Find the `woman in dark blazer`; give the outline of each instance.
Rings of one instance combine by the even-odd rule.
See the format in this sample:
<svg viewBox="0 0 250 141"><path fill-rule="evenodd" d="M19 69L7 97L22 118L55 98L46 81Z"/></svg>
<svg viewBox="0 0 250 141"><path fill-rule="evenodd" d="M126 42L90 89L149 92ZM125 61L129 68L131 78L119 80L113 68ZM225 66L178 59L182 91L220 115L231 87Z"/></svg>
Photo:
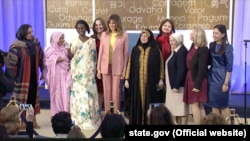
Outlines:
<svg viewBox="0 0 250 141"><path fill-rule="evenodd" d="M197 27L193 29L190 35L190 39L194 42L193 43L187 55L186 63L188 71L187 72L185 85L184 96L183 98L184 102L188 103L190 106L193 116L195 124L200 124L201 119L205 116L205 110L203 104L205 102L207 102L208 98L208 94L207 89L208 85L207 78L208 74L209 56L209 51L207 45L207 40L205 32L202 28Z"/></svg>
<svg viewBox="0 0 250 141"><path fill-rule="evenodd" d="M188 123L188 116L190 113L189 105L182 100L183 98L184 87L187 70L186 65L186 58L188 50L187 49L183 44L183 35L180 33L174 33L170 36L170 40L171 48L172 52L170 56L166 61L165 66L165 78L167 91L166 92L166 105L171 112L175 118L177 124L182 124L184 125Z"/></svg>

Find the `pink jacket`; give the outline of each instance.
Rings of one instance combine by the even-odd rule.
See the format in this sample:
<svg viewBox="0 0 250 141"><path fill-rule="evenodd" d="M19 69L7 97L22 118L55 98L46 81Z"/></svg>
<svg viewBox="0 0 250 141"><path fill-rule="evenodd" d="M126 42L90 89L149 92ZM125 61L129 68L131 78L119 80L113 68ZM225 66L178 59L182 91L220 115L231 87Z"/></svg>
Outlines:
<svg viewBox="0 0 250 141"><path fill-rule="evenodd" d="M125 75L125 70L128 58L128 36L126 32L125 33L124 31L123 36L120 36L116 39L115 44L113 51L112 62L112 75ZM103 32L101 36L100 43L100 47L98 57L97 71L98 70L103 74L108 74L109 58L110 40L111 34L107 34L106 32Z"/></svg>

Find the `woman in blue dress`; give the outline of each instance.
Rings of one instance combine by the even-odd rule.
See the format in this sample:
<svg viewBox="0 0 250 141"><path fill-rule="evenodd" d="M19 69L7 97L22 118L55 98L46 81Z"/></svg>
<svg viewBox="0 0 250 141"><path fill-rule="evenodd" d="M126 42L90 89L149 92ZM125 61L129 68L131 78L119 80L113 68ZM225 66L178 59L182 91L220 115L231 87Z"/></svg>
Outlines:
<svg viewBox="0 0 250 141"><path fill-rule="evenodd" d="M210 59L211 63L211 67L210 67L208 79L209 89L208 88L209 96L209 100L208 105L212 107L212 113L224 115L222 116L226 117L230 116L229 101L230 79L231 74L233 66L233 47L229 44L227 34L227 30L225 25L219 24L214 27L213 31L213 35L214 41L210 43L209 49L211 58Z"/></svg>

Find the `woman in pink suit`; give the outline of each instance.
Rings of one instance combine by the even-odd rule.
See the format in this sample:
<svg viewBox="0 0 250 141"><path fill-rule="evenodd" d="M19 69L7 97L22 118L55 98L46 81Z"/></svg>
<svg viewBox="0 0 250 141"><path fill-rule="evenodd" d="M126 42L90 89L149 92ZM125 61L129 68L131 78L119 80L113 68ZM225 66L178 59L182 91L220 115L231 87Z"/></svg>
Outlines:
<svg viewBox="0 0 250 141"><path fill-rule="evenodd" d="M97 71L98 70L97 76L100 80L102 78L103 82L104 94L104 106L105 112L108 112L109 108L110 101L114 101L115 111L120 110L121 80L122 79L124 79L126 65L128 57L128 36L127 34L124 30L123 32L122 23L119 15L115 14L111 14L113 15L110 15L107 22L108 26L108 30L107 31L102 33L100 41L100 47L98 57Z"/></svg>
<svg viewBox="0 0 250 141"><path fill-rule="evenodd" d="M66 48L65 47L66 43L64 39L64 34L60 32L55 32L51 34L50 43L50 47L45 51L44 64L44 69L43 73L45 81L48 86L50 97L51 117L55 115L57 113L61 111L64 111L69 112L69 107L70 101L69 103L70 95L70 87L72 82L70 68L70 61L68 57L68 52Z"/></svg>

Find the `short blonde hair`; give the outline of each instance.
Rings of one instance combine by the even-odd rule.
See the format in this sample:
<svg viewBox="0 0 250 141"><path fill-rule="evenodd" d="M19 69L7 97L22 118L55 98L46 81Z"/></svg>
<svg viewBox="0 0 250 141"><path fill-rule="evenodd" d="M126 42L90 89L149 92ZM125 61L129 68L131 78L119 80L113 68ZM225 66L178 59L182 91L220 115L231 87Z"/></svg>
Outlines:
<svg viewBox="0 0 250 141"><path fill-rule="evenodd" d="M7 106L1 109L0 114L0 124L2 124L7 130L8 134L14 135L18 133L19 132L21 128L20 121L21 121L20 118L19 109L18 105L14 102L10 102Z"/></svg>
<svg viewBox="0 0 250 141"><path fill-rule="evenodd" d="M195 46L200 47L206 47L208 43L207 40L206 34L204 30L203 29L199 27L194 27L196 28L193 28L194 41L193 41Z"/></svg>

